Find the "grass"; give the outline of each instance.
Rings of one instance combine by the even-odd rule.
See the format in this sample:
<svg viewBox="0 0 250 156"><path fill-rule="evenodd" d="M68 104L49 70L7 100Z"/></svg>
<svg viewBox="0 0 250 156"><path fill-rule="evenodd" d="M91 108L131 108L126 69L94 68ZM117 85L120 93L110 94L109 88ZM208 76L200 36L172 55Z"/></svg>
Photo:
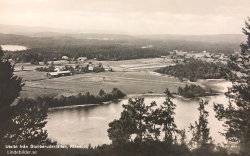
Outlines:
<svg viewBox="0 0 250 156"><path fill-rule="evenodd" d="M123 66L128 64L130 68L139 67L149 67L151 63L153 67L155 64L166 65L171 61L163 61L160 57L155 59L142 59L136 60L114 61L100 61L92 62L96 64L100 62L104 65L109 65L113 68L115 72L90 73L80 74L76 75L50 79L46 78L46 72L37 72L33 70L28 70L24 71L16 70L15 74L23 78L26 84L23 88L23 90L21 93L21 97L33 97L47 95L47 96L56 95L64 95L68 96L71 95L75 95L79 93L84 93L88 91L93 94L98 94L99 90L102 89L106 92L110 92L113 88L117 88L126 94L142 94L147 93L162 94L168 87L172 92L176 92L179 86L184 86L184 83L182 83L178 80L174 78L166 76L155 75L150 71L154 70L153 68L140 70L131 70L127 68L123 71ZM32 69L38 66L33 66L27 64L25 67ZM15 68L19 69L21 65L25 64L17 64Z"/></svg>
<svg viewBox="0 0 250 156"><path fill-rule="evenodd" d="M178 87L185 84L180 83L177 79L166 77L162 77L142 72L127 72L122 74L121 72L107 72L105 73L97 73L99 74L92 73L70 76L44 80L27 82L21 93L22 97L24 97L28 95L34 97L38 95L50 95L55 94L70 95L74 95L80 93L84 93L88 91L91 93L96 94L102 89L108 92L114 88L118 88L126 94L141 94L149 92L156 93L163 93L166 88L168 88L175 93ZM102 78L105 77L105 80Z"/></svg>

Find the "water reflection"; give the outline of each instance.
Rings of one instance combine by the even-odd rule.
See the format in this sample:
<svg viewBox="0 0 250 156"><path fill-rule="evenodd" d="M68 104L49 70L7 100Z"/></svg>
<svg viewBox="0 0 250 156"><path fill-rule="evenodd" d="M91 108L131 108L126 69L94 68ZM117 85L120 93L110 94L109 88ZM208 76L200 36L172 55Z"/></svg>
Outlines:
<svg viewBox="0 0 250 156"><path fill-rule="evenodd" d="M14 51L27 50L28 48L24 46L16 45L0 45L2 48L2 50L7 51Z"/></svg>

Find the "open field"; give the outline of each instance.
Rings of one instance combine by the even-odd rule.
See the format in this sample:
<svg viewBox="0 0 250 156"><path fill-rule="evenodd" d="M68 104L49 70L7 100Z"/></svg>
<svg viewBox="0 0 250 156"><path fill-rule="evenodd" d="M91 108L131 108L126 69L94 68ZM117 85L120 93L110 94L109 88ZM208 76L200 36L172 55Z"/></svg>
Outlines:
<svg viewBox="0 0 250 156"><path fill-rule="evenodd" d="M88 91L94 94L98 94L99 90L102 89L106 91L106 92L110 92L113 88L118 88L126 94L141 94L149 92L158 93L163 93L166 88L168 88L175 93L178 87L184 85L175 78L163 77L144 72L106 72L104 73L89 73L51 79L47 79L38 81L26 81L26 83L21 94L22 97L30 96L34 97L40 95L56 95L60 94L67 95L75 95L79 93L84 93ZM103 76L105 78L103 81Z"/></svg>
<svg viewBox="0 0 250 156"><path fill-rule="evenodd" d="M171 59L154 58L152 59L139 59L133 60L111 61L101 61L89 60L86 62L91 62L94 64L102 63L104 65L109 65L115 72L88 73L49 79L46 76L46 72L38 72L34 70L38 67L46 67L42 65L32 65L25 63L20 63L16 64L15 69L15 74L21 77L25 83L25 86L24 86L20 96L23 97L31 97L33 98L39 96L58 96L63 95L67 96L72 95L76 95L79 93L83 93L89 92L92 94L98 94L99 90L102 89L106 92L110 92L113 88L117 88L126 94L144 94L148 93L157 94L162 94L166 88L169 88L171 92L177 92L178 87L186 85L182 82L177 79L173 77L168 76L153 72L156 69L171 64ZM210 80L202 80L194 83L199 85L209 87L215 90L222 90L216 84L218 80L214 81ZM59 61L54 61L55 65L56 64L64 65L70 62L63 60ZM21 70L21 66L25 67L24 71ZM70 63L74 63L73 61Z"/></svg>
<svg viewBox="0 0 250 156"><path fill-rule="evenodd" d="M34 69L41 66L26 64L16 64L15 69L16 67L15 74L23 78L23 81L25 81L25 85L21 93L21 97L33 97L46 95L51 96L68 95L77 95L78 93L82 93L89 92L93 94L98 94L99 90L102 89L107 92L110 92L115 87L119 89L126 94L138 94L149 93L162 94L166 88L169 88L171 92L176 92L179 86L185 85L177 79L172 77L166 76L157 73L151 72L161 66L166 66L172 62L169 60L162 61L164 60L160 58L156 58L152 59L126 60L124 61L95 61L91 60L91 62L95 64L100 63L104 65L108 65L113 68L114 72L88 73L49 79L46 78L46 72L40 72L34 71ZM23 72L20 70L22 65L26 68ZM66 61L60 61L60 64L69 63Z"/></svg>

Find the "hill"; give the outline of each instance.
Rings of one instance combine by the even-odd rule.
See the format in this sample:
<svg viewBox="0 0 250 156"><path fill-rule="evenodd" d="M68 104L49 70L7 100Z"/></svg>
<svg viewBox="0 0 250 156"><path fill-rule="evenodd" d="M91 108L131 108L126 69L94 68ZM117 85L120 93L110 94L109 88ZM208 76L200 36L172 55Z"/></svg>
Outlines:
<svg viewBox="0 0 250 156"><path fill-rule="evenodd" d="M157 34L153 35L142 35L138 37L152 39L169 40L173 40L171 41L178 40L187 41L202 42L219 43L235 43L239 44L246 41L246 36L242 34L227 34L209 35L178 35L161 34Z"/></svg>
<svg viewBox="0 0 250 156"><path fill-rule="evenodd" d="M0 24L0 33L7 34L11 34L22 35L32 37L65 37L63 36L72 37L78 39L86 39L109 40L113 39L117 40L130 39L136 38L136 37L128 35L123 35L126 33L113 31L92 30L87 30L67 29L54 28L42 27L32 27L13 25L6 25Z"/></svg>
<svg viewBox="0 0 250 156"><path fill-rule="evenodd" d="M138 40L145 39L156 40L179 41L203 42L214 43L232 43L239 44L246 41L246 36L242 34L229 34L207 35L178 35L162 34L142 35L138 36L132 35L127 35L126 32L109 31L97 30L90 30L68 29L53 28L45 27L31 27L15 25L6 25L0 24L0 33L7 34L11 34L22 35L32 37L38 37L69 38L81 39L102 40L134 40L134 39Z"/></svg>

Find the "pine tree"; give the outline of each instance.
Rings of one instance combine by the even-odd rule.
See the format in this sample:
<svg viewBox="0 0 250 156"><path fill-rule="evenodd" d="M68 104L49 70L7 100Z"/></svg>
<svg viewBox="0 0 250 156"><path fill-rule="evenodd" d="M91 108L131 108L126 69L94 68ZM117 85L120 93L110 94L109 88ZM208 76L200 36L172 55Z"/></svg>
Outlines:
<svg viewBox="0 0 250 156"><path fill-rule="evenodd" d="M106 94L103 89L100 89L99 94L99 96L102 96Z"/></svg>
<svg viewBox="0 0 250 156"><path fill-rule="evenodd" d="M175 113L174 110L176 109L176 105L172 102L172 99L173 97L168 89L166 89L164 93L166 94L166 98L162 105L161 106L160 121L163 126L163 129L162 129L165 133L164 141L168 143L172 144L174 139L174 133L178 133L179 132L175 123L174 118Z"/></svg>
<svg viewBox="0 0 250 156"><path fill-rule="evenodd" d="M13 74L14 69L14 65L11 65L11 63L7 61L5 62L2 61L3 52L1 46L0 47L0 155L6 154L6 150L4 148L5 143L4 140L8 132L11 127L12 120L11 105L17 97L18 97L23 85L22 80L22 79L18 77Z"/></svg>
<svg viewBox="0 0 250 156"><path fill-rule="evenodd" d="M240 139L240 150L241 152L250 154L250 148L249 150L250 144L250 64L249 60L250 56L250 18L247 19L249 20L245 22L245 28L243 28L243 32L247 37L246 43L241 43L241 52L240 57L232 56L228 64L230 70L222 69L221 71L228 80L232 82L232 87L228 89L228 90L225 94L229 101L227 107L222 104L215 104L214 109L216 112L216 117L220 120L225 121L226 130L223 134L227 139L231 137L236 137ZM239 70L241 72L235 72Z"/></svg>
<svg viewBox="0 0 250 156"><path fill-rule="evenodd" d="M19 95L21 90L24 85L21 78L16 76L13 74L14 70L14 65L11 65L10 62L3 62L1 58L0 59L0 118L0 155L6 154L6 150L3 148L5 144L17 144L21 143L48 144L53 143L47 139L47 132L42 129L46 125L47 112L47 108L41 104L36 103L32 100L19 100L18 105L11 105L14 101ZM2 50L0 46L0 56L4 56Z"/></svg>
<svg viewBox="0 0 250 156"><path fill-rule="evenodd" d="M18 145L22 144L31 145L29 144L38 145L44 145L55 144L55 141L53 144L50 139L47 139L48 134L46 130L43 129L47 123L46 118L47 120L47 106L43 103L36 101L32 99L20 99L16 106L11 107L12 122L10 124L8 128L8 132L7 132L5 137L4 138L4 143L9 145L14 144Z"/></svg>
<svg viewBox="0 0 250 156"><path fill-rule="evenodd" d="M128 142L131 137L132 134L136 132L136 124L131 115L131 114L132 113L125 110L121 113L121 116L119 120L115 120L108 124L110 128L106 131L108 131L108 136L110 140L112 140L113 145L117 146L120 145L124 144L124 143Z"/></svg>
<svg viewBox="0 0 250 156"><path fill-rule="evenodd" d="M209 114L205 109L205 107L208 103L208 101L204 101L202 99L199 103L199 108L198 106L199 114L199 119L197 122L196 120L194 125L190 124L189 130L190 130L192 134L192 139L191 137L190 143L192 146L196 146L196 148L205 147L208 145L212 145L212 139L210 135L210 128L208 128L208 121L207 116L208 118Z"/></svg>
<svg viewBox="0 0 250 156"><path fill-rule="evenodd" d="M14 68L14 66L9 62L3 62L2 60L3 52L1 46L0 49L0 142L1 146L3 143L3 139L6 134L8 131L9 124L11 123L12 116L10 112L10 106L19 95L20 91L22 90L22 86L24 85L21 78L16 76L13 74Z"/></svg>
<svg viewBox="0 0 250 156"><path fill-rule="evenodd" d="M136 98L135 100L129 99L128 104L123 106L125 109L126 110L131 113L132 117L132 118L135 122L137 127L136 130L137 139L141 142L143 141L143 137L145 133L146 135L146 123L145 121L147 117L148 109L146 106L146 104L144 102L144 98Z"/></svg>
<svg viewBox="0 0 250 156"><path fill-rule="evenodd" d="M165 133L164 142L170 145L174 143L175 138L174 133L180 133L175 123L174 118L175 113L174 112L176 105L172 101L173 96L171 94L167 88L165 92L166 96L166 100L158 109L155 100L148 105L146 105L143 98L135 98L134 100L130 99L128 100L128 104L123 105L124 109L119 120L115 120L109 124L108 135L114 144L118 143L119 144L127 142L131 137L132 134L135 134L134 142L136 142L140 144L146 141L159 141L159 137L162 131Z"/></svg>
<svg viewBox="0 0 250 156"><path fill-rule="evenodd" d="M151 132L156 138L159 136L160 131L156 128L154 127L155 123L154 119L154 115L158 116L160 116L153 113L152 107L156 106L156 102L152 102L148 107L144 102L144 98L135 98L134 100L130 99L128 100L128 104L123 105L124 110L123 111L119 120L114 120L113 122L109 123L108 135L110 139L111 139L113 143L117 143L119 144L127 142L131 137L132 134L135 134L136 136L135 140L140 143L144 142L145 137L146 139ZM157 134L154 133L156 132Z"/></svg>
<svg viewBox="0 0 250 156"><path fill-rule="evenodd" d="M162 125L161 120L159 120L161 116L161 109L159 108L155 108L157 109L153 108L158 106L157 105L155 101L152 101L150 105L149 107L148 105L148 114L146 119L146 123L148 131L148 135L149 137L154 139L158 141L159 139L159 137L161 133L161 127Z"/></svg>

